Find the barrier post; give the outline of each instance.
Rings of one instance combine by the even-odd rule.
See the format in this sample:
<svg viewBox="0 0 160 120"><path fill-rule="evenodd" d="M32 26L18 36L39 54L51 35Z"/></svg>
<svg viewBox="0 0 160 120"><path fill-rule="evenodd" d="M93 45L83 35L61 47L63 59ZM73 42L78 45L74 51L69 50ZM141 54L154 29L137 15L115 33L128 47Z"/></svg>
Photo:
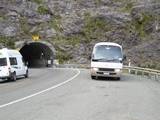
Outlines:
<svg viewBox="0 0 160 120"><path fill-rule="evenodd" d="M129 64L128 62L129 69L128 70L129 74L131 74L131 69L130 71L131 64L131 60L130 59L128 60Z"/></svg>

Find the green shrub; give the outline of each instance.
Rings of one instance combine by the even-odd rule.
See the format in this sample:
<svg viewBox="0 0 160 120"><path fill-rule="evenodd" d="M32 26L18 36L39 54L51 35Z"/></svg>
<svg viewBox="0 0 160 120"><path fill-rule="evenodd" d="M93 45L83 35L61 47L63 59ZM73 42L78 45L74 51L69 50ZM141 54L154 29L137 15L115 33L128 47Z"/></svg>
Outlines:
<svg viewBox="0 0 160 120"><path fill-rule="evenodd" d="M95 0L95 5L97 5L97 6L101 4L101 0Z"/></svg>
<svg viewBox="0 0 160 120"><path fill-rule="evenodd" d="M147 35L149 34L145 31L145 28L149 23L153 21L153 16L145 13L143 13L140 19L138 19L134 20L133 24L134 24L135 29L139 34L141 38L147 37L145 36Z"/></svg>
<svg viewBox="0 0 160 120"><path fill-rule="evenodd" d="M30 27L28 23L27 22L27 18L23 17L25 18L21 18L20 20L21 30L23 35L29 35L30 37Z"/></svg>
<svg viewBox="0 0 160 120"><path fill-rule="evenodd" d="M82 31L82 32L84 36L86 41L85 42L89 43L91 40L96 39L101 39L104 35L104 33L110 30L110 26L107 21L103 18L96 18L92 17L88 14L85 15L84 23L84 27Z"/></svg>
<svg viewBox="0 0 160 120"><path fill-rule="evenodd" d="M15 39L11 37L0 36L0 44L5 47L11 48L15 48Z"/></svg>
<svg viewBox="0 0 160 120"><path fill-rule="evenodd" d="M43 2L43 0L32 0L30 1L34 2L38 4L42 4Z"/></svg>
<svg viewBox="0 0 160 120"><path fill-rule="evenodd" d="M84 19L84 26L80 32L76 34L74 34L67 36L63 36L59 34L58 33L62 32L62 30L60 26L61 24L61 18L59 17L55 18L50 22L50 26L51 26L58 31L57 35L54 39L53 38L54 43L62 44L60 43L71 45L77 45L81 43L88 43L93 40L98 39L104 38L105 33L110 30L110 26L104 18L100 18L90 17L92 16L88 13L85 13L84 16L85 16Z"/></svg>
<svg viewBox="0 0 160 120"><path fill-rule="evenodd" d="M0 21L3 21L5 19L4 16L0 16Z"/></svg>
<svg viewBox="0 0 160 120"><path fill-rule="evenodd" d="M79 35L63 36L57 35L53 40L54 43L56 44L60 44L64 45L62 44L73 45L74 46L79 44L81 41L82 37Z"/></svg>
<svg viewBox="0 0 160 120"><path fill-rule="evenodd" d="M53 18L52 19L49 24L49 25L55 29L56 31L61 32L63 31L61 27L61 16L56 16Z"/></svg>
<svg viewBox="0 0 160 120"><path fill-rule="evenodd" d="M130 13L131 12L134 5L134 3L130 1L127 1L125 4L125 5L122 9L121 11L123 12L127 12Z"/></svg>
<svg viewBox="0 0 160 120"><path fill-rule="evenodd" d="M138 65L139 67L148 68L160 70L160 63L156 62L151 60L151 61L144 62L143 64Z"/></svg>
<svg viewBox="0 0 160 120"><path fill-rule="evenodd" d="M64 51L59 49L58 48L58 52L56 54L56 59L58 59L60 64L62 64L67 61L71 59L72 57Z"/></svg>
<svg viewBox="0 0 160 120"><path fill-rule="evenodd" d="M49 13L49 9L45 6L44 5L40 5L38 8L38 13L43 14L48 14Z"/></svg>

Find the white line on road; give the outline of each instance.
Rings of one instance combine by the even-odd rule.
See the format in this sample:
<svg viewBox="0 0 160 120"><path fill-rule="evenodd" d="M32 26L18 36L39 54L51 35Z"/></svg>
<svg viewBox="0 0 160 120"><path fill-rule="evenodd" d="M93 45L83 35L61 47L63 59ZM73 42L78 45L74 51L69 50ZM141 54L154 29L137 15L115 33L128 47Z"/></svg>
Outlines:
<svg viewBox="0 0 160 120"><path fill-rule="evenodd" d="M0 104L0 108L3 108L11 105L16 103L21 102L28 99L41 94L49 91L61 86L73 80L80 74L80 70L77 69L77 74L72 77L69 79L63 82L53 86L47 89L41 91L28 96L22 98L8 103L1 105Z"/></svg>

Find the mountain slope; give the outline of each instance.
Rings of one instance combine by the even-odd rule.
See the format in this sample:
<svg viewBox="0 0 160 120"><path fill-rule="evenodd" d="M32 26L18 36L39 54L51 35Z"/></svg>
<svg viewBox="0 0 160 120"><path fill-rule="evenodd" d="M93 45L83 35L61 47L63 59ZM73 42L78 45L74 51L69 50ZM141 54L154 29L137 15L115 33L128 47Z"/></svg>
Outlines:
<svg viewBox="0 0 160 120"><path fill-rule="evenodd" d="M89 63L88 57L91 53L92 48L95 43L102 41L107 41L116 42L123 45L125 52L134 65L159 68L160 54L160 36L159 34L160 30L159 26L160 22L160 4L159 0L6 0L8 1L2 0L0 3L0 40L2 45L9 46L13 47L14 42L23 40L27 39L31 39L31 35L39 34L42 40L46 40L53 44L57 51L57 56L60 60L60 62L81 63Z"/></svg>

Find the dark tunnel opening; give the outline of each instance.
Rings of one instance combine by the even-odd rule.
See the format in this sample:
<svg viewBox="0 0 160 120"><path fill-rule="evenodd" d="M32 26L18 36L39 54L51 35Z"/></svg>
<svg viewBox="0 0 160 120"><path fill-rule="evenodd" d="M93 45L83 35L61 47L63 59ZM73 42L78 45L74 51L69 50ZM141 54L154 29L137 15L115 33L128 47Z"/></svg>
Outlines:
<svg viewBox="0 0 160 120"><path fill-rule="evenodd" d="M20 53L21 53L23 57L25 62L28 63L28 67L49 67L53 65L54 56L54 52L50 47L43 43L37 42L31 42L33 43L29 43L25 45L20 49Z"/></svg>

